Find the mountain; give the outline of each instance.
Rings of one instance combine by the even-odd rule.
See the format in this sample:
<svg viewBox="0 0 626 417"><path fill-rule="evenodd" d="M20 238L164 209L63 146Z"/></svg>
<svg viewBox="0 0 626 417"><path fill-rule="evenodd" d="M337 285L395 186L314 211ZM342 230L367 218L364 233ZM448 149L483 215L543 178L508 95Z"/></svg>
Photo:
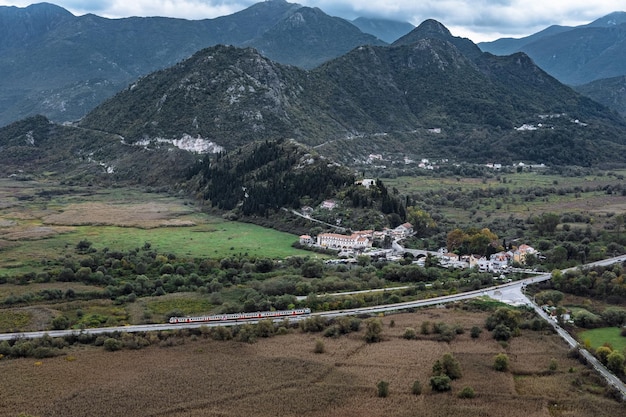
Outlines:
<svg viewBox="0 0 626 417"><path fill-rule="evenodd" d="M301 156L310 153L320 166L362 166L370 154L384 154L404 163L405 158L445 158L457 162L512 164L521 161L551 165L614 166L626 163L626 122L616 114L562 84L535 65L527 55L520 53L502 57L485 53L477 54L465 40L453 37L443 25L429 20L393 46L364 45L310 70L274 62L254 49L220 45L206 48L174 66L146 75L87 114L78 124L58 125L41 116L22 120L0 129L0 173L27 178L41 176L71 182L133 183L203 195L211 190L202 187L208 181L220 181L206 174L217 154L246 155L260 143L291 143L267 148L280 149L280 161L296 169L310 159L289 156L293 145ZM319 169L311 171L330 178L336 173ZM306 180L300 176L292 177L286 174L294 185ZM275 185L279 179L265 174L263 178ZM232 175L228 164L220 172ZM276 164L269 159L268 169Z"/></svg>
<svg viewBox="0 0 626 417"><path fill-rule="evenodd" d="M141 18L107 19L93 15L75 16L62 8L45 2L22 8L0 6L0 119L0 126L27 116L41 114L60 122L79 119L104 100L142 76L177 63L201 49L218 44L259 47L273 60L309 68L329 59L339 56L351 49L365 43L384 44L373 36L364 34L346 20L329 17L318 9L313 10L281 0L271 0L257 3L240 12L214 19L190 20L167 18ZM304 49L298 41L306 41Z"/></svg>
<svg viewBox="0 0 626 417"><path fill-rule="evenodd" d="M360 17L351 21L351 22L363 32L368 33L388 43L392 43L401 37L405 35L414 29L413 25L407 22L396 21L394 20Z"/></svg>
<svg viewBox="0 0 626 417"><path fill-rule="evenodd" d="M581 85L598 79L614 77L626 74L626 12L614 12L587 25L570 28L560 27L552 27L529 37L516 40L500 40L488 43L479 44L482 50L496 54L510 54L516 52L523 52L530 56L538 66L562 82L569 85Z"/></svg>
<svg viewBox="0 0 626 417"><path fill-rule="evenodd" d="M309 71L274 63L254 50L219 46L201 51L188 60L142 79L97 108L81 121L80 127L120 135L129 143L166 139L176 140L185 135L206 140L231 151L254 140L291 138L343 163L351 164L380 149L401 153L434 155L477 161L522 159L554 164L592 164L617 158L615 153L624 145L624 122L619 116L563 85L540 69L523 53L502 57L479 53L461 38L446 37L447 29L438 23L428 22L426 28L435 29L436 36L421 25L411 35L415 42L409 43L407 37L390 47L363 46ZM532 131L516 130L525 125L543 126ZM545 146L544 140L552 140L553 146ZM441 134L432 134L432 128L440 129ZM518 146L519 141L527 142L527 146ZM463 52L452 43L460 43Z"/></svg>
<svg viewBox="0 0 626 417"><path fill-rule="evenodd" d="M524 46L544 38L563 32L570 31L573 27L553 25L534 34L520 38L501 38L494 41L477 43L482 51L491 53L497 55L509 55L521 51Z"/></svg>
<svg viewBox="0 0 626 417"><path fill-rule="evenodd" d="M617 112L626 117L626 76L609 78L597 80L587 84L576 86L575 90L582 94L591 98L599 103L616 110Z"/></svg>
<svg viewBox="0 0 626 417"><path fill-rule="evenodd" d="M372 35L361 32L356 26L343 19L329 16L317 8L301 7L256 38L243 44L256 48L264 55L277 62L294 65L306 69L311 69L331 59L344 54L359 45L385 45L386 43L379 40Z"/></svg>
<svg viewBox="0 0 626 417"><path fill-rule="evenodd" d="M392 46L408 45L423 39L438 39L444 41L449 42L470 59L474 59L478 57L482 54L480 48L467 38L456 37L452 35L448 29L438 21L432 19L428 19L423 22L416 28L404 36L395 41Z"/></svg>

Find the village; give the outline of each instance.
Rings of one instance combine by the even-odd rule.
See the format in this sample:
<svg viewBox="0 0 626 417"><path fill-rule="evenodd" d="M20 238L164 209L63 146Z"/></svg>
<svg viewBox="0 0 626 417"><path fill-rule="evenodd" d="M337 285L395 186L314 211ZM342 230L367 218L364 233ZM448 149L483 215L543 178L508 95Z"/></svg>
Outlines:
<svg viewBox="0 0 626 417"><path fill-rule="evenodd" d="M445 248L440 248L436 251L405 249L401 244L402 240L414 235L413 224L406 222L394 228L385 228L381 231L371 230L352 231L351 234L329 233L320 233L315 236L306 234L299 237L300 245L307 247L332 250L337 252L337 258L325 261L330 264L349 264L356 263L359 256L366 256L373 259L394 262L402 260L409 254L413 257L413 263L423 267L428 256L436 258L439 266L452 269L461 269L474 268L481 272L486 272L498 274L505 274L524 266L528 255L540 256L539 252L529 245L524 244L486 256L476 255L460 255L450 252ZM334 210L336 202L329 200L321 203L320 207L327 210ZM311 211L306 209L308 217Z"/></svg>

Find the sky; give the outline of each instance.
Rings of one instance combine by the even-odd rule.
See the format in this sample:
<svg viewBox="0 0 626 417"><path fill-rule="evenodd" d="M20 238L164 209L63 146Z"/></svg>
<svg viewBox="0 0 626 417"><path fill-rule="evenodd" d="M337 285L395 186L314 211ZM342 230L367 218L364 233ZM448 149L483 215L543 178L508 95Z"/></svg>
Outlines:
<svg viewBox="0 0 626 417"><path fill-rule="evenodd" d="M551 25L575 26L589 23L614 11L626 11L626 0L299 0L288 0L289 2L311 7L318 7L330 16L337 16L350 20L362 16L407 21L416 26L428 18L436 19L443 24L456 36L467 37L476 43L506 37L523 37L537 32ZM213 18L234 13L263 0L46 0L68 10L77 16L90 13L109 18L120 18L134 16L159 16L192 19ZM24 7L40 1L0 1L0 6L11 6Z"/></svg>

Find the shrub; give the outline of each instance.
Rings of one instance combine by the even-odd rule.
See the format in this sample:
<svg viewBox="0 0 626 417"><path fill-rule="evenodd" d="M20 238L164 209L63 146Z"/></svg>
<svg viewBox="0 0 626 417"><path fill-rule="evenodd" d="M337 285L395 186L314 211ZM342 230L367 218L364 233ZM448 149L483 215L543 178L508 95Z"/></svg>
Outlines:
<svg viewBox="0 0 626 417"><path fill-rule="evenodd" d="M116 351L122 349L123 345L121 341L114 338L108 338L104 340L103 346L105 350L110 351Z"/></svg>
<svg viewBox="0 0 626 417"><path fill-rule="evenodd" d="M493 338L499 341L506 341L510 339L512 335L510 328L503 324L497 324L493 330Z"/></svg>
<svg viewBox="0 0 626 417"><path fill-rule="evenodd" d="M598 359L602 364L606 365L607 363L608 356L612 353L612 349L606 346L601 346L596 349L595 354Z"/></svg>
<svg viewBox="0 0 626 417"><path fill-rule="evenodd" d="M509 367L509 359L507 355L503 353L499 353L501 354L496 355L494 359L494 368L496 371L503 372L507 371Z"/></svg>
<svg viewBox="0 0 626 417"><path fill-rule="evenodd" d="M408 340L412 340L416 339L416 332L414 328L408 327L404 330L403 338Z"/></svg>
<svg viewBox="0 0 626 417"><path fill-rule="evenodd" d="M412 390L411 391L413 395L421 395L422 391L422 389L421 384L419 380L415 380L412 386Z"/></svg>
<svg viewBox="0 0 626 417"><path fill-rule="evenodd" d="M623 354L616 350L613 350L607 357L606 365L608 369L612 372L617 375L621 375L624 371L624 367L625 359Z"/></svg>
<svg viewBox="0 0 626 417"><path fill-rule="evenodd" d="M558 363L556 359L554 358L553 357L550 361L550 362L548 367L549 371L554 372L556 371L558 367Z"/></svg>
<svg viewBox="0 0 626 417"><path fill-rule="evenodd" d="M314 353L319 354L324 353L325 351L325 346L323 341L318 339L319 340L316 340L314 349Z"/></svg>
<svg viewBox="0 0 626 417"><path fill-rule="evenodd" d="M389 392L389 383L386 381L382 381L382 380L378 382L377 387L378 397L384 398L388 396Z"/></svg>
<svg viewBox="0 0 626 417"><path fill-rule="evenodd" d="M482 333L482 329L481 328L477 326L473 326L470 331L470 336L473 338L479 338L480 334Z"/></svg>
<svg viewBox="0 0 626 417"><path fill-rule="evenodd" d="M462 374L460 364L458 360L450 353L443 354L442 361L443 373L453 380L456 379L461 378Z"/></svg>
<svg viewBox="0 0 626 417"><path fill-rule="evenodd" d="M380 319L375 318L373 319L368 319L366 322L366 333L364 338L367 343L374 343L382 341L382 323Z"/></svg>
<svg viewBox="0 0 626 417"><path fill-rule="evenodd" d="M475 392L472 387L466 386L458 393L458 397L461 398L474 398L475 396Z"/></svg>
<svg viewBox="0 0 626 417"><path fill-rule="evenodd" d="M432 377L429 380L432 391L443 392L451 390L451 379L446 375L436 375Z"/></svg>

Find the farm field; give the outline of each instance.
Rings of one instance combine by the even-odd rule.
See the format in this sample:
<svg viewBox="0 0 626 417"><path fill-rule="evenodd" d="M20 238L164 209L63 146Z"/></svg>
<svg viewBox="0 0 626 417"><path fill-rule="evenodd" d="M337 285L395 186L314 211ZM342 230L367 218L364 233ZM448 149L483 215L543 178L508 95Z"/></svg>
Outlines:
<svg viewBox="0 0 626 417"><path fill-rule="evenodd" d="M79 187L63 187L58 185L6 180L0 180L0 273L9 270L13 273L29 272L37 269L43 260L63 256L66 249L75 247L80 240L88 240L98 249L106 248L123 251L141 247L148 242L161 253L171 253L181 257L203 257L220 258L237 253L247 253L251 256L278 258L294 255L310 255L310 253L292 248L291 244L297 240L296 236L251 224L228 221L221 218L202 213L199 208L186 201L160 194L130 189Z"/></svg>
<svg viewBox="0 0 626 417"><path fill-rule="evenodd" d="M624 414L624 405L603 396L603 389L596 376L575 360L568 358L566 345L554 334L525 330L504 347L484 331L477 340L470 337L469 328L483 325L488 313L451 309L428 309L383 317L383 342L368 344L363 341L364 330L336 338L328 338L294 329L291 334L260 339L254 344L231 341L221 342L198 336L185 337L181 343L172 346L108 352L101 347L85 347L66 349L66 355L42 360L20 359L0 361L0 417L31 416L166 416L170 417L195 416L462 416L615 416ZM428 383L434 362L448 351L460 362L462 377L452 382L452 392L432 393ZM419 328L424 321L462 326L465 331L449 343L435 341L433 336L418 336L418 340L406 340L401 337L406 327ZM504 372L493 371L493 357L502 351L510 357L510 371ZM377 398L376 384L382 380L389 382L389 397ZM477 397L470 399L459 398L458 393L465 387L472 387ZM422 384L422 395L411 395L411 387L416 379ZM318 339L324 340L325 352L320 354L312 352ZM553 358L558 365L555 371L547 370Z"/></svg>

